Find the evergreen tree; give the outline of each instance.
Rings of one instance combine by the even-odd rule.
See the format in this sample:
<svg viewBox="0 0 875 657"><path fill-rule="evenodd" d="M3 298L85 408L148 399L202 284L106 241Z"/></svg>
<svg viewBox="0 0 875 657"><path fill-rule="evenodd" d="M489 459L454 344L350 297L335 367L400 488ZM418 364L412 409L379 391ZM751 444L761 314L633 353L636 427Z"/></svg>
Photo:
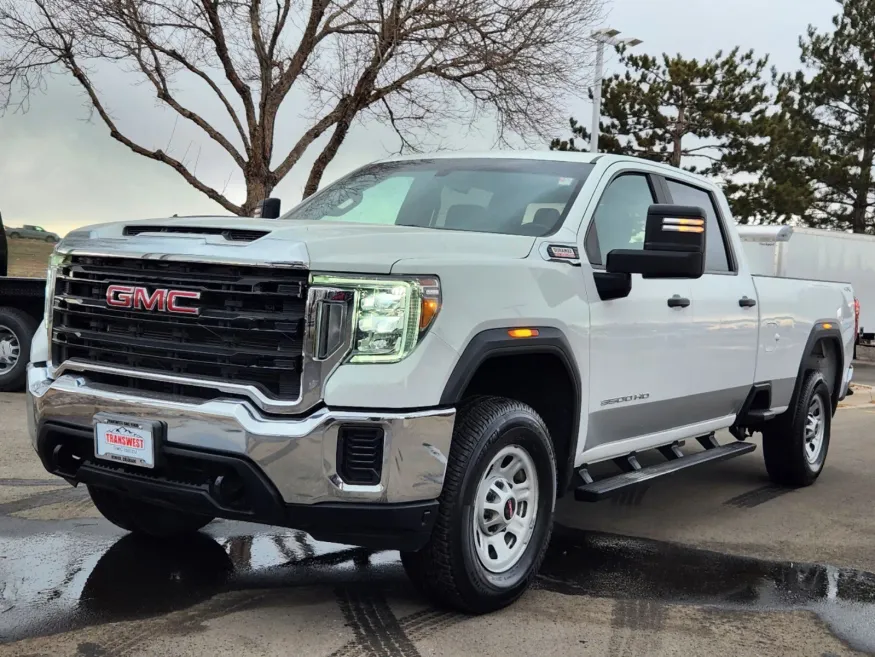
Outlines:
<svg viewBox="0 0 875 657"><path fill-rule="evenodd" d="M778 79L783 134L793 136L795 140L788 144L786 140L770 143L763 153L765 165L760 184L762 206L773 203L771 213L764 213L764 217L780 220L789 215L799 216L804 224L862 232L875 232L875 186L872 181L875 162L875 0L835 0L842 10L833 19L834 31L822 34L812 26L800 41L802 70Z"/></svg>
<svg viewBox="0 0 875 657"><path fill-rule="evenodd" d="M633 155L708 174L732 173L723 161L723 152L735 152L735 164L742 168L749 161L740 154L746 152L751 140L760 133L770 105L770 98L763 75L768 58L756 58L752 51L741 53L737 47L727 54L720 51L713 57L702 61L664 54L660 57L628 54L621 46L618 51L626 70L605 79L602 85L602 119L599 140L600 151L618 154ZM590 141L589 131L572 118L570 122L572 137L566 140L555 138L551 144L552 150L580 150L578 140L584 142L584 150Z"/></svg>
<svg viewBox="0 0 875 657"><path fill-rule="evenodd" d="M793 223L797 221L807 224L817 223L813 216L816 194L811 179L812 165L822 157L817 139L808 126L786 110L780 108L760 120L757 138L724 150L723 165L728 170L748 174L725 179L723 189L731 206L734 218L740 223Z"/></svg>

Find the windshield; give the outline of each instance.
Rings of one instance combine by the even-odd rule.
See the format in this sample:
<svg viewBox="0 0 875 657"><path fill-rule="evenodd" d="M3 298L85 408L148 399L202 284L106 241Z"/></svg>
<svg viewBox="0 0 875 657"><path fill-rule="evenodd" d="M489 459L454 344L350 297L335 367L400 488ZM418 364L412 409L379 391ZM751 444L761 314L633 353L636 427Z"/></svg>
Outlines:
<svg viewBox="0 0 875 657"><path fill-rule="evenodd" d="M322 220L388 225L392 224L440 229L536 236L551 234L559 229L593 164L523 159L484 159L460 158L392 162L369 165L330 185L283 216L283 220Z"/></svg>

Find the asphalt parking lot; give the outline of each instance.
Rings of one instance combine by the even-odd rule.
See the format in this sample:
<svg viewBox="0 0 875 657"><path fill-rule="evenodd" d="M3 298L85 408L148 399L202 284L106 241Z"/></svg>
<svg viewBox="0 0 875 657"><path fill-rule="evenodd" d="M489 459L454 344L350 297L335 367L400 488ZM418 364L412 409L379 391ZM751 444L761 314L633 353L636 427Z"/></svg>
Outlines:
<svg viewBox="0 0 875 657"><path fill-rule="evenodd" d="M43 472L26 439L23 395L0 396L0 655L103 657L113 655L301 655L320 657L463 655L600 655L818 656L875 654L875 519L872 512L875 412L870 391L860 391L836 415L827 469L814 487L793 491L770 486L759 452L685 473L596 505L562 501L549 555L534 589L509 610L476 619L432 608L410 588L395 554L315 542L302 532L218 520L201 536L181 543L157 544L133 540L98 517L85 492L51 479Z"/></svg>

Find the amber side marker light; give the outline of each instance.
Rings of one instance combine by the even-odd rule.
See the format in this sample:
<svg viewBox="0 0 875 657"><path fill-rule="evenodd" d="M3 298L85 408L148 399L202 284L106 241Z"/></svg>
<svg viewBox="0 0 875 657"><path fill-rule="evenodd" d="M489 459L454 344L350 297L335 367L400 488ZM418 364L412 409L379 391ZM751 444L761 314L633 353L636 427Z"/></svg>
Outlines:
<svg viewBox="0 0 875 657"><path fill-rule="evenodd" d="M821 325L823 329L831 329L833 326L833 324L824 322L822 325Z"/></svg>
<svg viewBox="0 0 875 657"><path fill-rule="evenodd" d="M421 302L420 327L420 330L424 330L429 326L439 310L440 305L438 299L424 298Z"/></svg>
<svg viewBox="0 0 875 657"><path fill-rule="evenodd" d="M508 335L513 338L525 338L536 337L539 335L539 331L537 329L527 328L518 328L514 329L508 329Z"/></svg>

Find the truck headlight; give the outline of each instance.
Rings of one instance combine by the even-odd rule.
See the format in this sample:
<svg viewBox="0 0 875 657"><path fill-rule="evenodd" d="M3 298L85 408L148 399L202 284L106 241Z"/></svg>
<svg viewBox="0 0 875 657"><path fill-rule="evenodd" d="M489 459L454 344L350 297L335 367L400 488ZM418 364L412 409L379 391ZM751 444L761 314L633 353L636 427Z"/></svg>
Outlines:
<svg viewBox="0 0 875 657"><path fill-rule="evenodd" d="M348 276L315 275L312 279L313 284L351 290L355 293L354 309L352 321L353 339L351 363L394 363L408 357L433 322L440 308L440 282L434 277L373 278Z"/></svg>

